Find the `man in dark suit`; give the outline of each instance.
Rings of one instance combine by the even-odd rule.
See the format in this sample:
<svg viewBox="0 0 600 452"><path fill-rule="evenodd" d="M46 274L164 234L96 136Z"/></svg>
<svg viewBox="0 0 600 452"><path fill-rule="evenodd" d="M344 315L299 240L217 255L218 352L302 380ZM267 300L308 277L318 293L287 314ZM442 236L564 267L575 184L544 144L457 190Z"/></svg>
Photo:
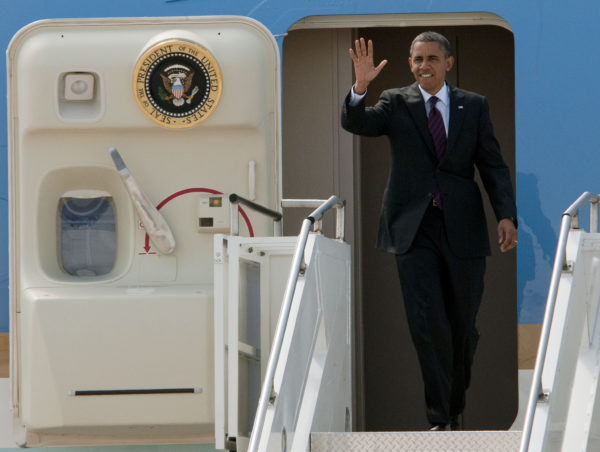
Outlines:
<svg viewBox="0 0 600 452"><path fill-rule="evenodd" d="M353 133L366 136L388 135L392 161L381 213L377 245L380 250L395 254L410 332L419 360L424 381L427 414L432 430L460 429L459 419L465 405L465 391L469 385L471 364L479 335L474 324L482 295L486 256L491 253L480 190L474 180L474 168L478 170L498 221L498 241L501 251L508 251L517 245L516 209L509 171L501 156L499 145L494 135L486 99L482 96L450 86L444 80L454 63L448 40L436 32L425 32L415 38L410 49L409 65L416 82L408 87L385 90L374 107L365 107L364 97L368 85L387 64L385 59L376 67L373 62L373 44L361 38L350 51L354 66L356 81L343 106L342 127Z"/></svg>

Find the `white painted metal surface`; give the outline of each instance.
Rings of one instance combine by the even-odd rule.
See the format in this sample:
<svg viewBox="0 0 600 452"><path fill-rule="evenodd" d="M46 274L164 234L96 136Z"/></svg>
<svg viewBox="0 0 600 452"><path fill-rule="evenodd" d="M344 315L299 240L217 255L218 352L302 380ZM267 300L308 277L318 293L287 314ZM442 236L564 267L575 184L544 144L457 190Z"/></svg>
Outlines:
<svg viewBox="0 0 600 452"><path fill-rule="evenodd" d="M244 437L248 437L253 420L253 415L270 348L274 330L297 237L274 237L252 238L218 234L214 239L215 282L215 436L217 449L224 449L226 435L237 439L239 451ZM249 378L248 371L250 361L259 361L260 379L256 381ZM247 273L248 266L257 268L255 272Z"/></svg>
<svg viewBox="0 0 600 452"><path fill-rule="evenodd" d="M268 407L258 446L259 451L285 451L304 452L309 448L310 431L348 431L351 424L351 402L350 279L350 247L345 243L323 237L319 234L311 234L308 238L305 255L306 268L298 281L279 359L277 364L273 386L274 401Z"/></svg>
<svg viewBox="0 0 600 452"><path fill-rule="evenodd" d="M577 230L571 230L567 241L566 259L570 266L561 273L556 305L548 345L548 349L542 375L542 387L548 398L538 402L533 423L529 451L560 451L564 452L600 450L600 439L597 425L599 421L598 380L600 376L600 331L597 327L600 313L598 307L600 300L600 234L592 234Z"/></svg>
<svg viewBox="0 0 600 452"><path fill-rule="evenodd" d="M213 442L213 236L198 231L197 205L200 192L234 192L249 196L248 163L256 162L254 194L258 203L274 209L279 206L280 133L279 50L270 32L250 17L202 17L53 20L37 22L17 33L8 50L8 95L10 179L11 356L12 404L19 444L37 445ZM193 42L214 56L223 76L221 97L212 114L194 128L166 129L144 115L136 102L134 69L141 54L166 40L176 40L179 52ZM67 193L107 192L114 209L115 262L103 275L68 273L60 264L61 234L56 208ZM151 242L145 242L146 234L107 153L110 146L117 147L152 204L165 203L160 211L169 224L178 245L172 255L161 254ZM85 100L64 96L64 77L82 73L95 84ZM256 235L271 235L272 225L270 219L248 212ZM101 390L103 394L79 396L73 393L82 390ZM152 394L109 392L159 390ZM170 393L174 389L191 389L185 393Z"/></svg>
<svg viewBox="0 0 600 452"><path fill-rule="evenodd" d="M307 451L310 432L316 430L343 431L351 426L350 345L350 252L348 244L311 233L305 254L306 267L297 287L282 349L282 358L276 372L275 388L277 395L274 405L269 408L262 449L280 451L285 442L288 451ZM292 257L298 237L247 238L236 236L216 235L214 248L215 272L215 387L215 427L216 449L225 448L225 437L235 438L238 452L246 449L256 403L272 340ZM248 361L260 361L260 379L252 378ZM259 280L259 303L251 299L257 288L250 287ZM248 265L258 267L256 272L246 269ZM260 332L257 339L256 324Z"/></svg>
<svg viewBox="0 0 600 452"><path fill-rule="evenodd" d="M301 229L296 246L286 285L285 293L280 312L267 365L266 371L259 398L258 405L248 447L248 452L259 452L260 443L269 432L268 427L265 430L268 407L274 404L277 397L275 390L275 378L278 366L288 357L282 355L286 335L296 326L289 323L291 317L293 304L301 277L305 275L306 271L305 253L311 228L316 232L321 230L321 220L324 213L333 208L337 209L336 234L336 239L343 241L344 224L343 219L344 201L334 195L320 204L302 223ZM287 446L285 431L283 429L282 436L286 448ZM291 201L289 200L282 200L282 208Z"/></svg>

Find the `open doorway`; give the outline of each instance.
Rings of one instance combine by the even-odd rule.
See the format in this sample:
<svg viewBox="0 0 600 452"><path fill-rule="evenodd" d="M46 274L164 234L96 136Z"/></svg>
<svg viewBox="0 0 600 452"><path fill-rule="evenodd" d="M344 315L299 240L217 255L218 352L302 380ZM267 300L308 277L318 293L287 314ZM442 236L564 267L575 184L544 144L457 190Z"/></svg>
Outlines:
<svg viewBox="0 0 600 452"><path fill-rule="evenodd" d="M445 35L451 42L457 63L448 78L450 84L482 94L488 98L496 133L506 161L515 177L514 46L512 31L496 25L450 25L432 15L430 23L402 27L374 22L370 16L363 27L358 17L353 17L351 28L339 22L337 27L321 28L291 30L283 43L283 197L326 197L334 193L347 200L347 237L353 247L354 274L355 366L355 428L359 430L420 430L427 426L424 412L423 389L416 357L409 335L393 256L375 250L375 244L380 206L389 166L389 147L386 137L376 139L355 137L341 130L339 123L341 104L353 81L352 66L347 52L354 38L362 36L375 42L375 60L388 59L389 65L369 88L367 104L373 105L383 89L407 85L413 81L407 62L410 41L421 31L433 29ZM516 253L501 255L494 249L494 255L487 261L486 288L477 323L482 334L473 369L473 383L468 395L464 426L469 429L505 429L511 426L518 409L516 294ZM495 244L495 219L486 199L491 242ZM299 218L284 224L286 234L298 234Z"/></svg>

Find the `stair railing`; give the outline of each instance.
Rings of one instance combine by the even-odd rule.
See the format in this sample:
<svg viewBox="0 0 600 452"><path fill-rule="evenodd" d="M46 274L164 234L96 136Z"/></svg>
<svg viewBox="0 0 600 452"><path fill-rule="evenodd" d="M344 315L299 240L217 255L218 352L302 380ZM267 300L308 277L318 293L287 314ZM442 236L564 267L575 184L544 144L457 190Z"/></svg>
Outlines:
<svg viewBox="0 0 600 452"><path fill-rule="evenodd" d="M275 332L270 353L264 380L262 386L248 448L248 452L257 452L267 412L268 406L274 404L277 396L273 388L275 372L280 356L283 341L288 322L293 298L298 280L304 261L304 252L310 230L314 224L320 231L321 219L325 212L333 208L337 209L336 222L336 239L343 240L344 234L344 201L334 195L327 200L282 200L282 207L318 207L303 221L296 247Z"/></svg>
<svg viewBox="0 0 600 452"><path fill-rule="evenodd" d="M548 345L561 274L564 270L568 270L571 264L566 259L566 248L569 230L579 228L579 210L590 202L590 233L598 233L598 204L600 200L600 195L584 192L562 215L561 227L556 252L546 305L543 326L539 343L535 368L524 423L520 452L528 452L537 402L547 404L550 394L542 388L542 376Z"/></svg>
<svg viewBox="0 0 600 452"><path fill-rule="evenodd" d="M257 212L269 217L273 220L274 236L278 237L282 235L282 214L238 195L234 193L229 195L230 207L230 235L235 236L239 235L239 212L240 210L238 204L241 204Z"/></svg>

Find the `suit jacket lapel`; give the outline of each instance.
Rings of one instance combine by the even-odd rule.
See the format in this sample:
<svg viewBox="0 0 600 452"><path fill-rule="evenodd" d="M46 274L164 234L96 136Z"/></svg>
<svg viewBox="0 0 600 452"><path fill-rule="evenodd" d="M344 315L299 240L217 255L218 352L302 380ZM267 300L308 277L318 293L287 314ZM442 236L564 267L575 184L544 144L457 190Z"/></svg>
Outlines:
<svg viewBox="0 0 600 452"><path fill-rule="evenodd" d="M448 135L446 151L446 156L453 150L463 122L465 111L464 98L464 94L451 85L450 90L450 99L449 120Z"/></svg>
<svg viewBox="0 0 600 452"><path fill-rule="evenodd" d="M405 95L405 101L409 112L419 131L432 154L437 160L433 140L428 128L428 121L426 113L425 104L417 83L416 82L410 86Z"/></svg>

